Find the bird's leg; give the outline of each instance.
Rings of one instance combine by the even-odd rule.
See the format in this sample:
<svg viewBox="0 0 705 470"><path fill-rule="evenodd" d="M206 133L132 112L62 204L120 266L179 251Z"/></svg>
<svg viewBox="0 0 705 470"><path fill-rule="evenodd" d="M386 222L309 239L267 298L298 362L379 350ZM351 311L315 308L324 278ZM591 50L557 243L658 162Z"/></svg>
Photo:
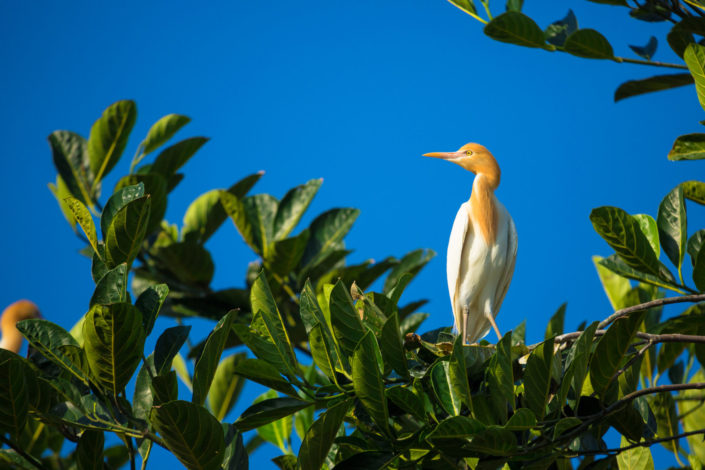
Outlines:
<svg viewBox="0 0 705 470"><path fill-rule="evenodd" d="M498 337L498 341L502 339L502 336L495 321L493 314L490 312L488 312L485 314L491 325L495 331Z"/></svg>

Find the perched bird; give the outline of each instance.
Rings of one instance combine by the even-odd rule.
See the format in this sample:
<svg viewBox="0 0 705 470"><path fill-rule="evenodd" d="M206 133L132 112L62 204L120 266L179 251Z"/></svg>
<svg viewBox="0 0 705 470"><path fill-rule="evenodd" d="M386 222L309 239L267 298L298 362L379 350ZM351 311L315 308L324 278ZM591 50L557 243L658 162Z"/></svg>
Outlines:
<svg viewBox="0 0 705 470"><path fill-rule="evenodd" d="M494 157L484 146L474 143L468 143L455 152L434 152L423 156L438 158L455 163L476 175L469 201L462 204L456 216L451 232L447 254L447 280L456 328L465 343L475 343L489 332L491 326L501 339L495 320L509 286L514 271L517 248L517 235L514 222L507 210L493 194L500 182L500 169Z"/></svg>
<svg viewBox="0 0 705 470"><path fill-rule="evenodd" d="M41 317L38 307L33 302L26 300L20 300L11 304L5 309L0 317L0 330L2 333L0 340L0 348L9 350L18 353L21 347L23 337L15 326L17 322L25 319Z"/></svg>

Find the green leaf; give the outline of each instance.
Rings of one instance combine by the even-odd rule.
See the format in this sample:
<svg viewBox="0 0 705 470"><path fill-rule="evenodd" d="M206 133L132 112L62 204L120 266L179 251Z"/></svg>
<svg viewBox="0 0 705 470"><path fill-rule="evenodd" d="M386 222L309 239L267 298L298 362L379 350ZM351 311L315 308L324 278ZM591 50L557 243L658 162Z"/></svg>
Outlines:
<svg viewBox="0 0 705 470"><path fill-rule="evenodd" d="M690 160L697 160L705 158L705 133L693 133L680 136L676 139L668 155L668 159L673 161Z"/></svg>
<svg viewBox="0 0 705 470"><path fill-rule="evenodd" d="M122 100L113 104L106 109L98 120L92 126L87 144L90 168L95 177L93 187L107 175L119 160L126 145L128 138L136 119L137 112L135 102L128 100Z"/></svg>
<svg viewBox="0 0 705 470"><path fill-rule="evenodd" d="M192 242L176 242L159 248L156 255L158 259L174 277L185 284L206 286L211 282L215 271L215 267L210 252L200 244Z"/></svg>
<svg viewBox="0 0 705 470"><path fill-rule="evenodd" d="M138 253L145 235L149 220L150 210L150 197L147 195L128 203L117 212L111 221L105 236L105 244L106 264L110 269L121 263L126 263L129 267Z"/></svg>
<svg viewBox="0 0 705 470"><path fill-rule="evenodd" d="M260 359L242 359L233 364L233 370L235 374L248 379L272 389L282 392L291 396L297 396L295 389L290 385L288 381L284 379L278 370L272 365Z"/></svg>
<svg viewBox="0 0 705 470"><path fill-rule="evenodd" d="M181 141L163 150L157 157L149 169L149 173L158 173L168 180L210 139L203 137L193 137Z"/></svg>
<svg viewBox="0 0 705 470"><path fill-rule="evenodd" d="M681 58L683 57L688 44L695 42L694 38L689 32L682 29L676 23L667 36L667 41L673 52ZM692 76L688 75L691 79L692 83Z"/></svg>
<svg viewBox="0 0 705 470"><path fill-rule="evenodd" d="M586 328L580 335L571 348L566 359L566 369L570 371L571 380L568 386L572 384L576 399L580 397L583 389L584 382L588 372L588 365L590 361L590 356L594 335L599 323L595 321ZM562 403L565 398L567 394L562 394Z"/></svg>
<svg viewBox="0 0 705 470"><path fill-rule="evenodd" d="M294 426L294 415L303 413L305 411L299 411L298 413L290 414L258 427L257 432L258 438L265 442L269 442L279 448L285 454L290 454L291 450L289 447ZM255 405L266 400L275 399L278 397L275 391L269 390L256 398L252 403ZM308 407L303 410L308 410L312 407Z"/></svg>
<svg viewBox="0 0 705 470"><path fill-rule="evenodd" d="M301 292L300 297L300 315L306 330L307 334L319 323L323 329L325 333L329 334L329 339L332 339L327 328L328 323L316 299L315 293L309 279L307 279Z"/></svg>
<svg viewBox="0 0 705 470"><path fill-rule="evenodd" d="M220 469L220 465L223 460L225 447L222 426L206 409L199 405L184 401L176 400L153 408L150 421L162 437L168 449L190 470L213 470Z"/></svg>
<svg viewBox="0 0 705 470"><path fill-rule="evenodd" d="M95 253L100 254L98 250L98 243L95 225L91 215L87 208L78 199L69 197L65 201L66 205L73 215L74 218L82 229Z"/></svg>
<svg viewBox="0 0 705 470"><path fill-rule="evenodd" d="M359 214L359 210L350 208L344 208L340 209L333 209L323 213L316 218L310 225L310 235L307 246L302 259L302 265L311 267L322 261L330 252L339 248L339 244L350 229Z"/></svg>
<svg viewBox="0 0 705 470"><path fill-rule="evenodd" d="M678 407L684 432L693 432L702 429L702 423L705 422L705 408L702 404L702 401L697 398L702 396L701 390L686 390L680 393L681 401L678 402ZM705 446L700 433L686 437L692 454L701 462L705 462ZM690 383L705 382L705 377L701 369L690 379Z"/></svg>
<svg viewBox="0 0 705 470"><path fill-rule="evenodd" d="M439 361L429 370L430 379L436 399L446 413L452 416L459 416L461 412L462 402L462 397L454 386L450 376L448 361Z"/></svg>
<svg viewBox="0 0 705 470"><path fill-rule="evenodd" d="M225 449L222 467L225 470L235 470L248 469L248 455L243 442L242 434L231 424L222 423L225 436Z"/></svg>
<svg viewBox="0 0 705 470"><path fill-rule="evenodd" d="M463 404L471 411L473 410L471 392L468 380L467 368L465 360L464 347L461 335L458 335L455 340L449 363L448 372L448 376L453 390Z"/></svg>
<svg viewBox="0 0 705 470"><path fill-rule="evenodd" d="M561 20L555 22L548 26L544 32L545 40L549 43L561 47L564 45L566 38L578 29L578 24L577 19L572 9L569 9L567 15Z"/></svg>
<svg viewBox="0 0 705 470"><path fill-rule="evenodd" d="M697 256L701 249L705 240L705 229L701 229L696 232L692 235L688 241L687 246L687 251L691 258L692 265L694 266L697 258Z"/></svg>
<svg viewBox="0 0 705 470"><path fill-rule="evenodd" d="M551 383L551 368L553 360L553 336L551 335L547 340L542 343L531 352L527 361L524 376L524 386L525 392L524 397L526 405L536 416L540 421L544 418L549 398Z"/></svg>
<svg viewBox="0 0 705 470"><path fill-rule="evenodd" d="M219 421L223 421L235 404L245 383L240 376L236 374L236 366L246 358L245 352L229 356L221 361L216 370L208 397L210 407L213 411L215 416Z"/></svg>
<svg viewBox="0 0 705 470"><path fill-rule="evenodd" d="M134 416L143 420L147 419L153 404L153 398L151 388L152 376L156 376L157 372L154 366L154 354L150 354L143 363L137 375L133 397L132 405Z"/></svg>
<svg viewBox="0 0 705 470"><path fill-rule="evenodd" d="M693 77L689 74L669 74L665 75L658 75L644 79L627 81L620 85L615 92L614 99L615 102L638 95L670 89L688 85L693 83Z"/></svg>
<svg viewBox="0 0 705 470"><path fill-rule="evenodd" d="M209 336L203 351L194 368L193 383L193 396L192 401L197 404L202 405L205 401L216 371L223 350L227 339L230 333L233 320L238 313L236 310L232 310L218 322Z"/></svg>
<svg viewBox="0 0 705 470"><path fill-rule="evenodd" d="M567 304L563 303L556 312L551 318L545 332L545 339L553 338L555 336L563 334L565 315Z"/></svg>
<svg viewBox="0 0 705 470"><path fill-rule="evenodd" d="M148 132L146 137L141 144L143 155L147 155L168 141L177 131L190 122L190 118L186 116L175 114L169 114L164 116L154 123Z"/></svg>
<svg viewBox="0 0 705 470"><path fill-rule="evenodd" d="M657 423L657 433L659 438L667 438L679 434L678 423L678 419L675 402L673 396L669 393L666 392L648 396L649 404L654 413ZM664 447L672 452L676 453L679 448L679 440L673 440L661 443Z"/></svg>
<svg viewBox="0 0 705 470"><path fill-rule="evenodd" d="M628 266L636 270L659 277L663 275L659 261L648 240L641 230L639 222L623 210L616 207L605 206L593 209L590 215L594 228L617 253Z"/></svg>
<svg viewBox="0 0 705 470"><path fill-rule="evenodd" d="M23 366L19 358L11 357L7 358L4 354L0 360L0 433L4 434L8 433L16 440L21 434L27 420L27 416L29 407L27 388Z"/></svg>
<svg viewBox="0 0 705 470"><path fill-rule="evenodd" d="M590 363L590 379L593 389L600 397L604 398L614 376L626 360L627 353L643 319L645 312L639 312L617 319L609 328L598 343Z"/></svg>
<svg viewBox="0 0 705 470"><path fill-rule="evenodd" d="M323 324L317 323L310 331L308 336L312 357L314 362L323 373L329 378L336 381L335 373L337 364L337 358L333 346L325 333L323 333Z"/></svg>
<svg viewBox="0 0 705 470"><path fill-rule="evenodd" d="M331 324L333 332L338 348L339 356L344 366L348 363L349 359L353 354L358 344L365 334L365 328L362 323L359 313L356 311L349 293L341 281L338 281L331 292L330 299Z"/></svg>
<svg viewBox="0 0 705 470"><path fill-rule="evenodd" d="M60 199L57 192L57 199L63 201L65 197L71 195L86 205L93 205L92 196L93 174L89 166L86 140L77 134L67 131L55 131L47 137L52 151L53 161L59 175L57 179L57 189L62 188L62 193L69 192Z"/></svg>
<svg viewBox="0 0 705 470"><path fill-rule="evenodd" d="M645 214L636 214L632 216L638 223L642 232L646 237L654 252L658 257L660 254L660 240L658 228L658 225L655 219L649 215Z"/></svg>
<svg viewBox="0 0 705 470"><path fill-rule="evenodd" d="M629 45L630 48L638 55L648 61L650 61L657 49L658 43L657 37L651 36L649 40L645 46L639 46Z"/></svg>
<svg viewBox="0 0 705 470"><path fill-rule="evenodd" d="M226 213L231 219L243 239L252 250L259 254L260 248L256 242L254 236L254 229L248 218L243 199L236 196L225 191L220 191L219 194L220 201Z"/></svg>
<svg viewBox="0 0 705 470"><path fill-rule="evenodd" d="M167 182L165 178L158 174L136 174L126 176L120 179L116 185L115 192L122 188L137 185L141 183L144 185L144 192L150 195L151 205L150 215L146 233L149 234L160 228L162 220L166 212L167 204Z"/></svg>
<svg viewBox="0 0 705 470"><path fill-rule="evenodd" d="M473 0L447 0L452 4L461 10L469 14L474 17L476 17L477 11Z"/></svg>
<svg viewBox="0 0 705 470"><path fill-rule="evenodd" d="M507 414L507 405L514 409L514 383L511 354L511 332L508 332L497 344L496 349L496 353L491 357L488 368L486 370L486 378L490 388L494 392L489 396L501 425L506 421Z"/></svg>
<svg viewBox="0 0 705 470"><path fill-rule="evenodd" d="M302 257L308 241L310 232L306 229L297 236L281 240L275 241L272 246L272 250L270 250L268 258L264 260L266 268L275 273L281 276L286 276L293 271L299 263Z"/></svg>
<svg viewBox="0 0 705 470"><path fill-rule="evenodd" d="M579 57L598 59L613 59L614 57L612 46L604 36L594 29L579 29L567 37L564 44L564 51Z"/></svg>
<svg viewBox="0 0 705 470"><path fill-rule="evenodd" d="M288 397L273 398L266 399L251 406L246 410L242 414L234 424L241 432L243 432L271 423L312 405L314 403L296 398Z"/></svg>
<svg viewBox="0 0 705 470"><path fill-rule="evenodd" d="M703 248L704 245L701 245L698 254L695 258L695 263L694 263L692 276L697 288L701 291L705 291L705 251Z"/></svg>
<svg viewBox="0 0 705 470"><path fill-rule="evenodd" d="M149 287L139 295L134 305L142 312L142 322L145 333L147 337L152 331L156 319L163 304L167 297L169 290L167 284L158 284Z"/></svg>
<svg viewBox="0 0 705 470"><path fill-rule="evenodd" d="M520 408L510 417L504 427L506 430L515 431L521 431L528 430L537 426L537 419L534 413L529 408Z"/></svg>
<svg viewBox="0 0 705 470"><path fill-rule="evenodd" d="M164 373L164 374L153 377L150 385L153 398L153 404L158 405L172 401L177 399L178 395L178 386L177 375L175 371L169 370Z"/></svg>
<svg viewBox="0 0 705 470"><path fill-rule="evenodd" d="M388 422L389 417L386 398L384 392L384 385L376 358L380 356L377 342L372 332L367 332L361 339L354 351L352 362L352 372L353 384L356 395L372 419L386 435L390 434Z"/></svg>
<svg viewBox="0 0 705 470"><path fill-rule="evenodd" d="M98 243L98 248L101 254L101 257L95 251L92 256L91 271L91 275L96 285L109 270L101 258L105 258L104 249L104 244L101 242Z"/></svg>
<svg viewBox="0 0 705 470"><path fill-rule="evenodd" d="M705 47L695 43L691 43L686 48L684 52L683 57L695 82L697 94L701 106L705 109Z"/></svg>
<svg viewBox="0 0 705 470"><path fill-rule="evenodd" d="M674 282L665 281L658 277L635 270L628 266L616 255L612 255L600 260L598 264L623 277L635 280L657 286L662 287L682 293L681 287Z"/></svg>
<svg viewBox="0 0 705 470"><path fill-rule="evenodd" d="M298 456L298 460L302 470L319 470L325 461L344 418L352 404L350 400L345 400L329 408L326 412L321 414L315 422L311 425L302 441Z"/></svg>
<svg viewBox="0 0 705 470"><path fill-rule="evenodd" d="M654 463L651 455L651 451L649 447L636 447L629 450L622 452L617 455L617 461L619 470L654 470ZM620 447L625 447L630 445L631 443L626 437L622 436L621 439Z"/></svg>
<svg viewBox="0 0 705 470"><path fill-rule="evenodd" d="M436 427L426 438L431 442L440 445L457 445L458 440L466 440L485 430L486 426L474 419L463 416L455 416L446 419L439 423Z"/></svg>
<svg viewBox="0 0 705 470"><path fill-rule="evenodd" d="M402 277L408 273L412 278L437 254L432 250L427 250L419 249L408 253L392 268L385 281L383 291L384 295L390 295L391 291L398 285ZM397 297L397 301L401 294L401 291Z"/></svg>
<svg viewBox="0 0 705 470"><path fill-rule="evenodd" d="M171 370L173 359L180 350L188 338L192 326L178 325L164 330L157 340L154 352L154 368L158 376L166 373Z"/></svg>
<svg viewBox="0 0 705 470"><path fill-rule="evenodd" d="M191 203L184 214L182 231L181 235L183 240L188 241L192 241L203 244L209 239L222 224L228 216L221 202L221 190L213 190L203 194ZM248 176L232 186L226 191L237 198L243 198L245 195L260 178L264 173L260 172Z"/></svg>
<svg viewBox="0 0 705 470"><path fill-rule="evenodd" d="M277 211L278 203L277 199L268 194L257 194L255 195L246 197L243 201L243 207L251 230L255 251L268 260L271 247L274 241L274 219Z"/></svg>
<svg viewBox="0 0 705 470"><path fill-rule="evenodd" d="M393 402L396 406L420 420L424 420L426 416L426 413L422 399L409 389L399 385L385 389L385 393L386 397Z"/></svg>
<svg viewBox="0 0 705 470"><path fill-rule="evenodd" d="M507 0L506 5L506 10L509 11L521 11L521 10L523 6L523 0Z"/></svg>
<svg viewBox="0 0 705 470"><path fill-rule="evenodd" d="M78 441L75 455L77 466L79 470L103 470L103 458L104 436L102 431L90 430L84 430Z"/></svg>
<svg viewBox="0 0 705 470"><path fill-rule="evenodd" d="M628 279L617 274L602 265L603 258L599 256L593 256L592 259L603 287L612 307L615 311L620 309L626 307L624 300L627 295L631 290L631 285Z"/></svg>
<svg viewBox="0 0 705 470"><path fill-rule="evenodd" d="M106 237L111 223L117 212L127 205L129 203L145 195L144 189L144 184L138 184L131 186L127 186L115 191L106 204L102 212L100 224L102 233L104 238Z"/></svg>
<svg viewBox="0 0 705 470"><path fill-rule="evenodd" d="M65 200L71 196L70 192L60 175L57 175L56 184L49 183L48 186L50 190L56 199L65 218L70 225L72 230L76 231L76 221L71 210Z"/></svg>
<svg viewBox="0 0 705 470"><path fill-rule="evenodd" d="M108 390L113 396L117 396L124 388L132 376L140 361L145 341L141 318L141 312L131 304L125 303L118 303L105 306L96 304L87 314L83 326L84 347L91 371L100 384Z"/></svg>
<svg viewBox="0 0 705 470"><path fill-rule="evenodd" d="M565 433L570 430L582 424L582 422L579 418L573 417L567 417L559 420L555 427L553 436L554 440L560 437Z"/></svg>
<svg viewBox="0 0 705 470"><path fill-rule="evenodd" d="M89 383L88 378L84 372L63 352L65 346L74 347L79 348L78 344L74 338L65 330L59 326L49 321L41 319L28 319L20 321L16 324L17 328L33 347L39 351L42 355L51 361L70 372L77 378L85 384Z"/></svg>
<svg viewBox="0 0 705 470"><path fill-rule="evenodd" d="M535 22L527 16L517 11L508 11L491 20L484 28L485 34L495 40L527 47L544 47L545 43L544 34Z"/></svg>
<svg viewBox="0 0 705 470"><path fill-rule="evenodd" d="M291 189L284 197L279 204L276 213L273 224L273 238L276 240L282 240L294 229L307 209L321 185L323 180L321 179L313 179L304 184Z"/></svg>
<svg viewBox="0 0 705 470"><path fill-rule="evenodd" d="M385 365L392 368L402 377L408 378L409 374L405 352L398 319L398 315L395 311L385 322L381 332L380 345L382 355Z"/></svg>
<svg viewBox="0 0 705 470"><path fill-rule="evenodd" d="M685 198L702 205L705 205L705 183L698 181L687 181L680 184L683 190L683 193Z"/></svg>
<svg viewBox="0 0 705 470"><path fill-rule="evenodd" d="M129 272L127 265L123 263L109 271L100 279L92 296L90 302L90 308L97 304L108 304L128 301L127 292L127 283Z"/></svg>
<svg viewBox="0 0 705 470"><path fill-rule="evenodd" d="M659 207L657 220L658 224L659 237L665 253L680 272L683 259L685 255L687 239L687 223L685 203L682 188L678 185L663 199Z"/></svg>

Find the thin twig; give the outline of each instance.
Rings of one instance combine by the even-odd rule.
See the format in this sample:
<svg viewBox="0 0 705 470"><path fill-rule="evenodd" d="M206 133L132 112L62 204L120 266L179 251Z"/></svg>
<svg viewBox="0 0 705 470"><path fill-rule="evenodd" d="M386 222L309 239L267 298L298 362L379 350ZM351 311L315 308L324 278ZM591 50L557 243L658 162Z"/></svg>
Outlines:
<svg viewBox="0 0 705 470"><path fill-rule="evenodd" d="M648 340L644 346L644 347L639 350L623 367L616 372L610 380L610 382L616 379L634 364L634 362L640 358L647 350L655 344L652 340Z"/></svg>
<svg viewBox="0 0 705 470"><path fill-rule="evenodd" d="M46 470L46 468L39 460L23 451L20 447L10 440L6 438L0 433L0 442L2 442L11 448L26 460L33 466L41 470Z"/></svg>
<svg viewBox="0 0 705 470"><path fill-rule="evenodd" d="M641 332L638 332L634 335L638 338L655 344L662 343L705 343L705 336L677 334L653 334ZM562 343L569 342L578 338L583 332L579 331L556 336L553 342L557 344ZM605 329L595 330L594 336L603 336L608 330ZM542 343L537 343L527 347L531 350L534 349Z"/></svg>
<svg viewBox="0 0 705 470"><path fill-rule="evenodd" d="M703 301L705 301L705 294L696 294L692 295L687 295L676 297L658 299L640 304L624 308L617 311L608 317L599 324L598 328L602 329L617 319L635 312L646 310L650 308L677 303L693 303Z"/></svg>
<svg viewBox="0 0 705 470"><path fill-rule="evenodd" d="M676 440L693 435L701 434L705 434L705 429L701 429L694 431L686 432L676 435L648 441L644 441L627 446L616 448L600 450L582 451L577 452L576 455L614 454L617 454L638 447L648 447L654 444Z"/></svg>

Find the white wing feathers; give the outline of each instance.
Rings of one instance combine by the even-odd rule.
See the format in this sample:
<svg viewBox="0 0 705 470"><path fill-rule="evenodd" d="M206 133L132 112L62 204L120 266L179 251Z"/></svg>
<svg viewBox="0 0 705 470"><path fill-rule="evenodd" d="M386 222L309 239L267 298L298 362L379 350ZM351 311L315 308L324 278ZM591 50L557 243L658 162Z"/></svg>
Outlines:
<svg viewBox="0 0 705 470"><path fill-rule="evenodd" d="M450 237L447 253L447 276L449 293L452 307L455 318L455 326L456 330L461 331L461 327L460 320L461 312L456 312L456 305L459 288L461 263L463 259L462 253L469 228L469 203L467 202L462 204L456 215Z"/></svg>

